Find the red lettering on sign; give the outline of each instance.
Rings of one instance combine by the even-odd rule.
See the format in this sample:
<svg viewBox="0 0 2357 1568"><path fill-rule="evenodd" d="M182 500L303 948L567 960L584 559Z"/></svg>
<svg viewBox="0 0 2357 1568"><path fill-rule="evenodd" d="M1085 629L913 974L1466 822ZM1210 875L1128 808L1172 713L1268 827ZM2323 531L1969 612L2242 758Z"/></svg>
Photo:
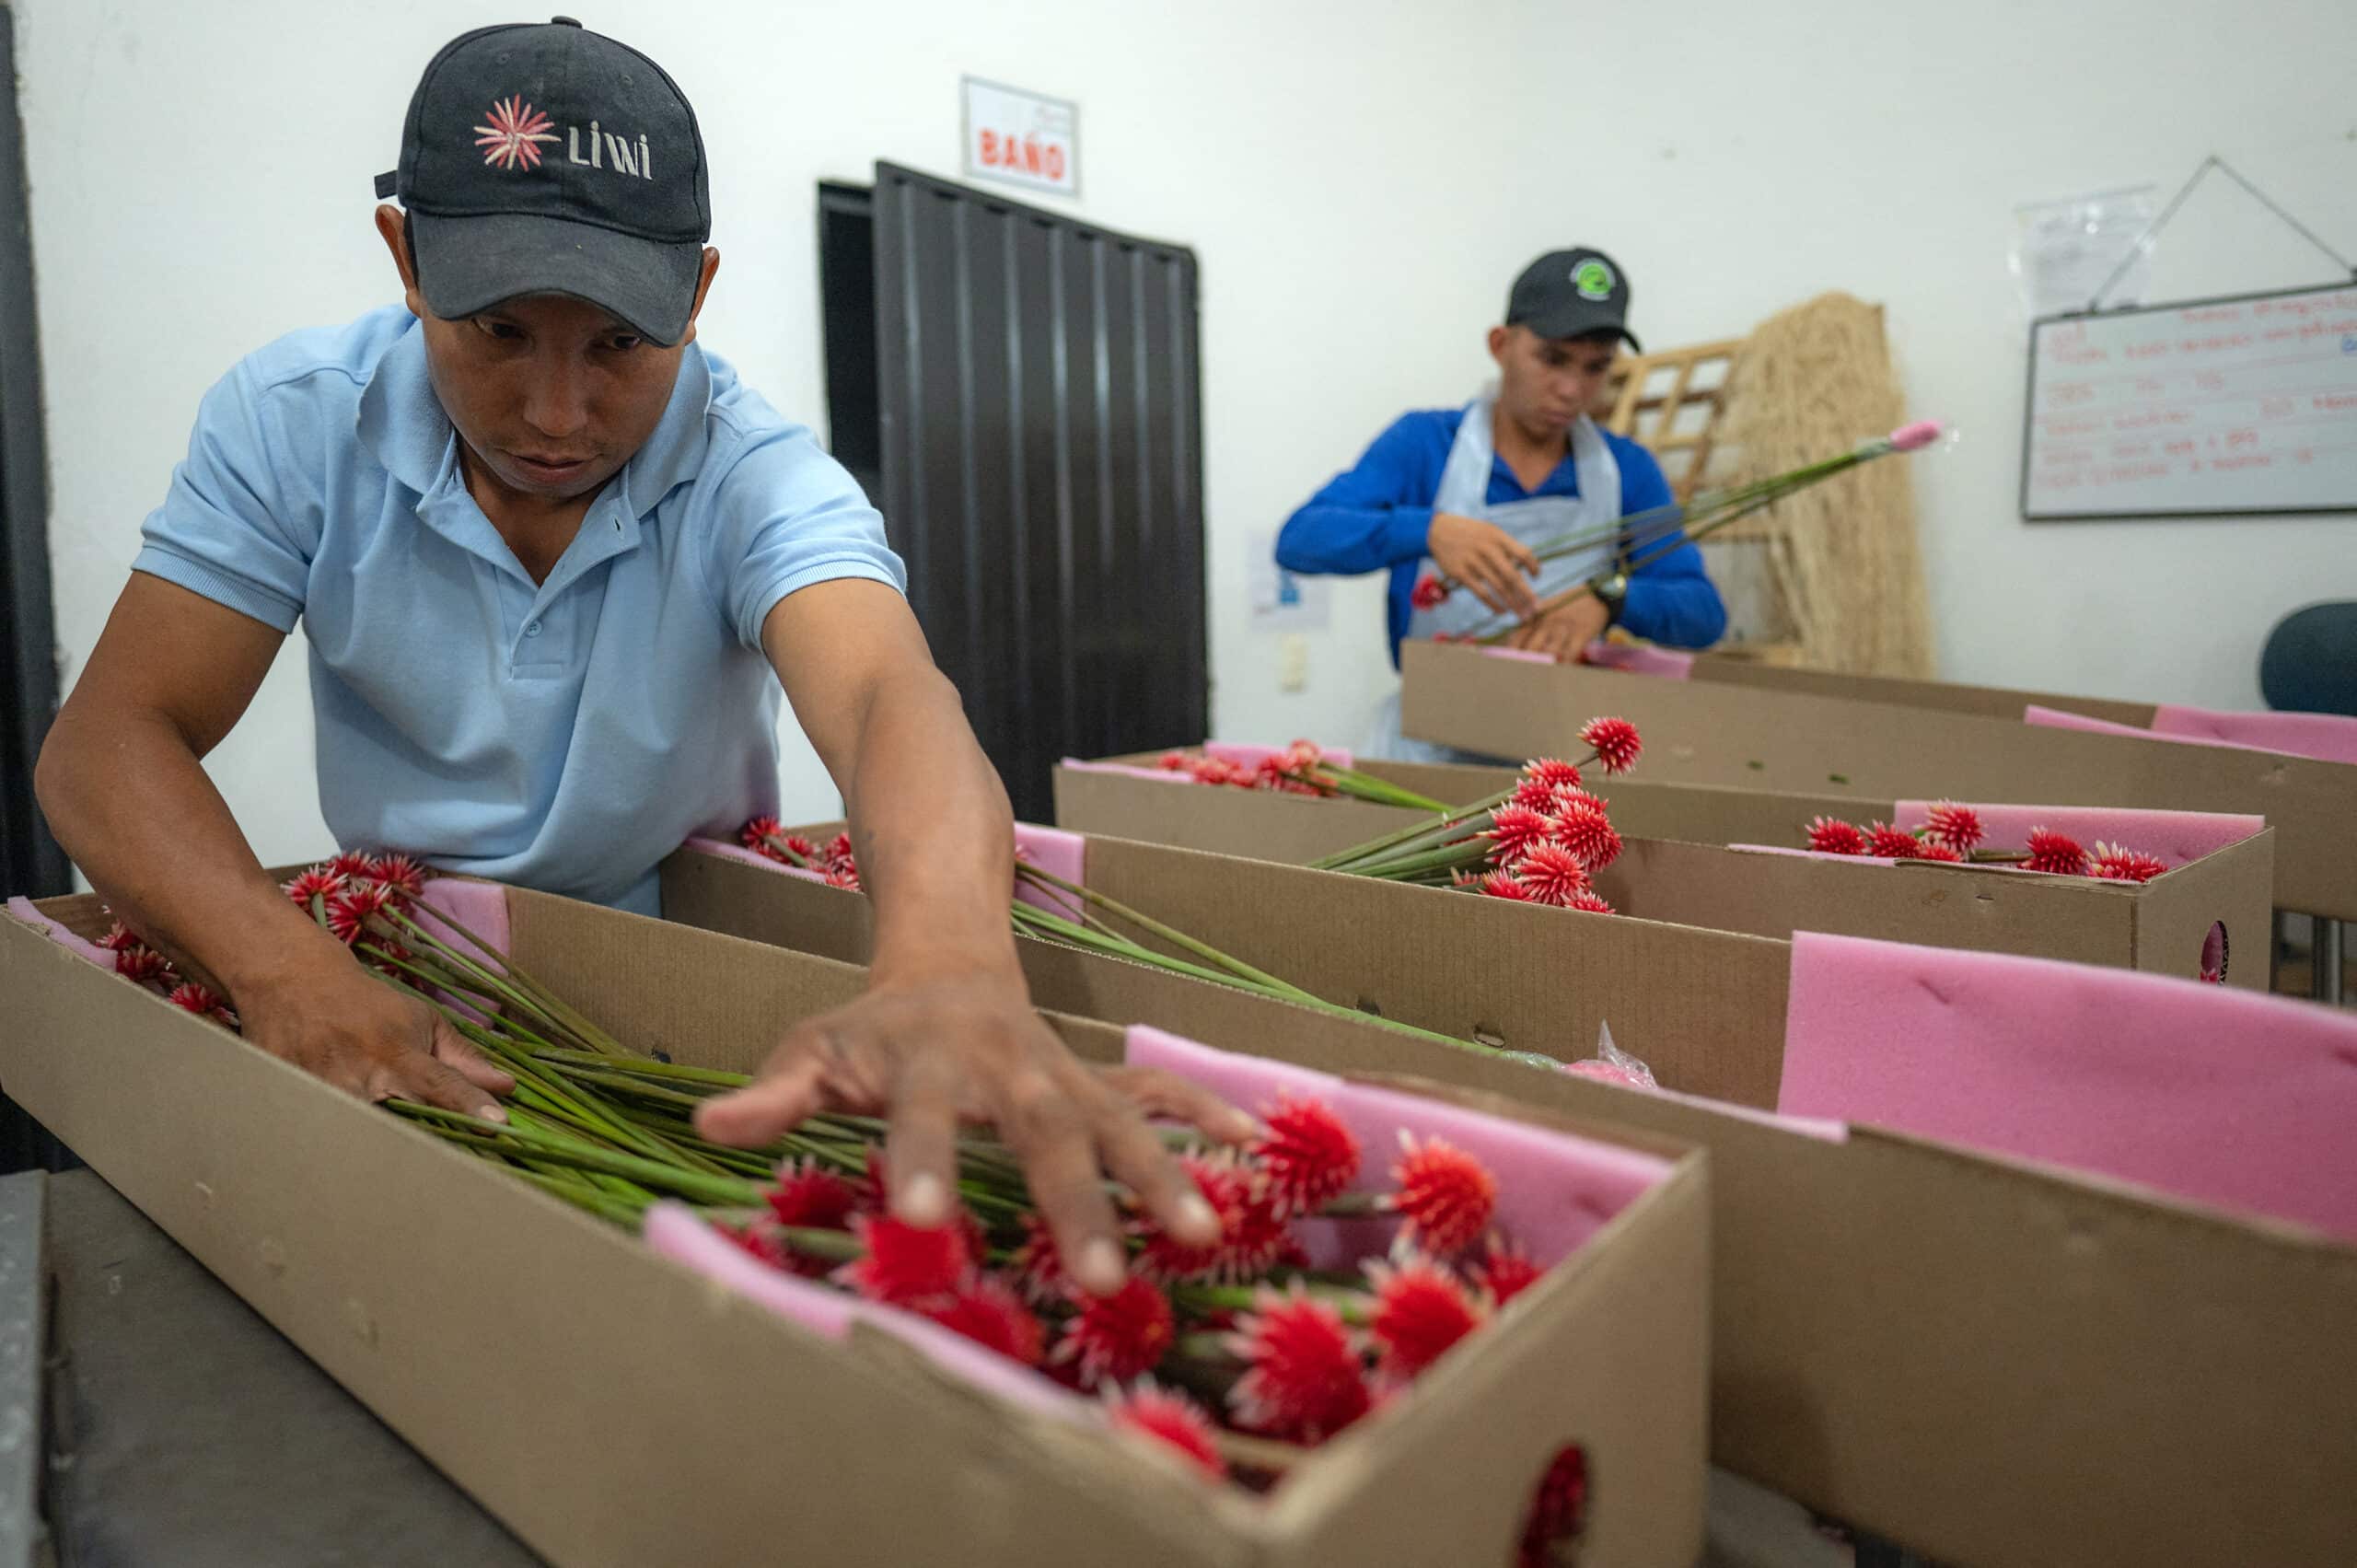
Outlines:
<svg viewBox="0 0 2357 1568"><path fill-rule="evenodd" d="M1046 172L1050 179L1062 180L1065 168L1065 155L1062 146L1051 144L1046 152Z"/></svg>
<svg viewBox="0 0 2357 1568"><path fill-rule="evenodd" d="M979 132L981 161L987 167L997 162L998 136L994 131L985 128Z"/></svg>
<svg viewBox="0 0 2357 1568"><path fill-rule="evenodd" d="M1039 145L1036 139L1027 137L1023 145L1023 167L1026 171L1034 174L1041 173L1041 157Z"/></svg>

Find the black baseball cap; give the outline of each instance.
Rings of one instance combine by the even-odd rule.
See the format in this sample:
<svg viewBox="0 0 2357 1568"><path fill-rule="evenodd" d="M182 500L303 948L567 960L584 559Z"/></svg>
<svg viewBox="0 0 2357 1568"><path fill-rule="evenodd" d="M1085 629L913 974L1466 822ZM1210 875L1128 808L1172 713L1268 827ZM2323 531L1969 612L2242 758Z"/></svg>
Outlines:
<svg viewBox="0 0 2357 1568"><path fill-rule="evenodd" d="M1558 341L1604 332L1615 332L1641 354L1640 342L1625 324L1631 294L1626 275L1608 255L1593 249L1578 248L1547 253L1529 264L1516 278L1510 292L1504 324L1526 326L1541 337Z"/></svg>
<svg viewBox="0 0 2357 1568"><path fill-rule="evenodd" d="M545 23L480 28L449 42L429 63L410 101L397 171L377 177L377 197L398 196L404 206L419 286L435 315L459 319L521 295L563 293L598 306L658 344L679 343L688 327L711 220L707 176L696 116L676 83L647 56L563 16Z"/></svg>

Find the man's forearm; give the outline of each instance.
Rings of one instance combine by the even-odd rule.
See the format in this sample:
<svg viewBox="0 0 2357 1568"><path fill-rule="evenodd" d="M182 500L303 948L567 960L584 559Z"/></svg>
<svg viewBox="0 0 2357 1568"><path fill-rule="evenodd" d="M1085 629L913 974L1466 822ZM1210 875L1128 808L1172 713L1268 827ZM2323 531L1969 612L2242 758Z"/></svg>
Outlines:
<svg viewBox="0 0 2357 1568"><path fill-rule="evenodd" d="M306 964L343 959L337 942L293 907L265 873L184 737L161 714L80 713L70 702L52 726L37 770L37 794L53 835L120 918L181 966L206 974L237 996L250 993Z"/></svg>
<svg viewBox="0 0 2357 1568"><path fill-rule="evenodd" d="M864 882L876 905L875 970L881 980L911 972L1002 969L1013 975L1016 963L1008 909L1014 876L1011 810L1003 784L974 739L954 685L930 666L892 676L876 688L862 719L845 794Z"/></svg>

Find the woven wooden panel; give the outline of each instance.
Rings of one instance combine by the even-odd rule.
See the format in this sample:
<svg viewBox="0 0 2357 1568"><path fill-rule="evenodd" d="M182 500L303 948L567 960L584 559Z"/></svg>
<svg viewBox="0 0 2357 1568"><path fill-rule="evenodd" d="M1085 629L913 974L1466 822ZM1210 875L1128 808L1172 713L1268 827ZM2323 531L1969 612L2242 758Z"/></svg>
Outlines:
<svg viewBox="0 0 2357 1568"><path fill-rule="evenodd" d="M1729 380L1746 340L1733 339L1621 358L1596 417L1606 429L1643 445L1658 458L1676 497L1683 502L1704 482L1718 448Z"/></svg>

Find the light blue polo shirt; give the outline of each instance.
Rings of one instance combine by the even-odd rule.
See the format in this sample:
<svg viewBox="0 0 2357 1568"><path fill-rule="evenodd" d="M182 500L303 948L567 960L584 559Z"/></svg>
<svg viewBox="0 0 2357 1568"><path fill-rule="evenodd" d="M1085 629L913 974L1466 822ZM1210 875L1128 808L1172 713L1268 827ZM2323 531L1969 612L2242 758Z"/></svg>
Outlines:
<svg viewBox="0 0 2357 1568"><path fill-rule="evenodd" d="M429 385L423 331L396 305L343 327L296 332L247 357L207 394L165 504L147 519L135 567L287 633L301 620L309 645L320 807L341 846L408 851L436 865L654 914L656 863L692 833L731 837L748 817L777 809L780 686L759 645L764 617L786 595L826 579L865 578L905 591L905 571L859 487L803 427L788 423L717 357L690 344L670 401L652 437L597 497L545 583L535 586L465 488L455 433Z"/></svg>

